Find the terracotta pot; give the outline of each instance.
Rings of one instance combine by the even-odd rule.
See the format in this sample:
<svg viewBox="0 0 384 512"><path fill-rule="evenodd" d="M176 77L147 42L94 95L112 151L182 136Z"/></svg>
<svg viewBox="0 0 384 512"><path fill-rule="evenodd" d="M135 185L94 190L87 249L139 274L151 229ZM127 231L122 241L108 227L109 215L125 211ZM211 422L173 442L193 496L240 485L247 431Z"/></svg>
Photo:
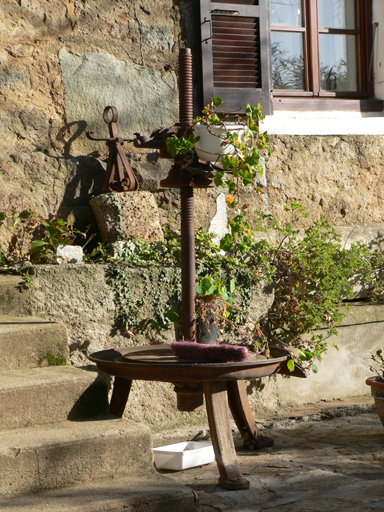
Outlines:
<svg viewBox="0 0 384 512"><path fill-rule="evenodd" d="M366 380L366 384L371 387L371 393L374 398L375 402L376 410L379 417L383 426L384 426L384 380L377 376L373 376L375 377L370 377Z"/></svg>

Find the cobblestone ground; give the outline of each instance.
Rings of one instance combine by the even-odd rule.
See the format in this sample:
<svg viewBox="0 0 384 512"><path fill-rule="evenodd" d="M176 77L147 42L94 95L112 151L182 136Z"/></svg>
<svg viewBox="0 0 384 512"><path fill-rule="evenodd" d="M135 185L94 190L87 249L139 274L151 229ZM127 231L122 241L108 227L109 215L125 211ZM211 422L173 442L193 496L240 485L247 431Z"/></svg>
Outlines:
<svg viewBox="0 0 384 512"><path fill-rule="evenodd" d="M275 439L275 445L262 451L250 452L242 449L239 440L234 443L239 446L238 459L242 473L251 482L251 489L244 491L227 491L217 485L218 473L215 463L179 472L164 472L171 478L184 483L195 490L200 499L201 512L229 511L246 512L278 511L283 512L335 512L347 510L355 512L384 511L384 429L372 408L367 406L368 398L365 405L352 405L327 409L325 404L321 410L305 412L292 417L264 419L265 434ZM160 445L160 437L155 435L155 444Z"/></svg>

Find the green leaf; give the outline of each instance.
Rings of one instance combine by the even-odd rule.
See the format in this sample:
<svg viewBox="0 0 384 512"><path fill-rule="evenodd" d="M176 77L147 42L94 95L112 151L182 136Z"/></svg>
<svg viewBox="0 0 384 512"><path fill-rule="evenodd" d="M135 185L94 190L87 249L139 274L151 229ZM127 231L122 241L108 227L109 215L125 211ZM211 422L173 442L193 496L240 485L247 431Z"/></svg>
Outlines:
<svg viewBox="0 0 384 512"><path fill-rule="evenodd" d="M31 252L35 252L39 251L42 247L46 246L47 244L45 241L41 240L35 240L31 242L29 247Z"/></svg>
<svg viewBox="0 0 384 512"><path fill-rule="evenodd" d="M22 219L26 219L32 215L33 215L33 212L29 210L25 210L23 211L19 214L19 218Z"/></svg>
<svg viewBox="0 0 384 512"><path fill-rule="evenodd" d="M229 194L233 193L237 188L236 184L232 179L231 181L230 179L226 181L226 183L228 191Z"/></svg>
<svg viewBox="0 0 384 512"><path fill-rule="evenodd" d="M223 186L224 184L223 177L223 173L217 173L214 178L214 182L216 186Z"/></svg>
<svg viewBox="0 0 384 512"><path fill-rule="evenodd" d="M318 371L318 369L317 365L313 364L312 366L312 370L315 375Z"/></svg>
<svg viewBox="0 0 384 512"><path fill-rule="evenodd" d="M214 125L220 124L221 120L217 114L211 114L208 119L209 124Z"/></svg>
<svg viewBox="0 0 384 512"><path fill-rule="evenodd" d="M179 321L180 319L180 315L175 311L171 309L166 314L167 318L172 322L175 323Z"/></svg>
<svg viewBox="0 0 384 512"><path fill-rule="evenodd" d="M215 108L220 107L223 102L222 98L220 97L213 97L212 99L212 103Z"/></svg>
<svg viewBox="0 0 384 512"><path fill-rule="evenodd" d="M289 359L287 362L287 366L289 371L292 372L293 372L295 367L294 362L292 359Z"/></svg>

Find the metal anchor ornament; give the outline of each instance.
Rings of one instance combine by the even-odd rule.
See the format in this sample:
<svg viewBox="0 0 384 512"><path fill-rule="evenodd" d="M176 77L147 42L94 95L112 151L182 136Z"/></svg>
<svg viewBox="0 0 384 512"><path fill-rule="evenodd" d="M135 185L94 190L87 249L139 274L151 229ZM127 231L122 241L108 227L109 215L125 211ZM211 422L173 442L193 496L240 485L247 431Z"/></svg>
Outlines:
<svg viewBox="0 0 384 512"><path fill-rule="evenodd" d="M133 170L130 165L122 147L124 142L133 142L135 139L125 139L118 136L117 125L118 113L116 107L112 106L106 106L103 112L103 119L109 125L110 138L94 138L92 130L86 133L87 138L93 141L105 141L109 149L109 153L104 184L104 190L107 192L115 192L134 191L139 188L138 182Z"/></svg>

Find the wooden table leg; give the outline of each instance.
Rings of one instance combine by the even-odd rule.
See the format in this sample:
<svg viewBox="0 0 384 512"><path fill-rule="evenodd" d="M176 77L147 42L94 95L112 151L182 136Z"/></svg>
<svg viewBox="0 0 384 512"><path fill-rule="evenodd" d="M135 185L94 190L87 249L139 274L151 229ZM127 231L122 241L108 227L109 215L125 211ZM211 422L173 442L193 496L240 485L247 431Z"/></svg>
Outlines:
<svg viewBox="0 0 384 512"><path fill-rule="evenodd" d="M120 418L122 417L129 395L130 390L131 388L132 380L125 379L120 377L115 377L114 382L112 395L110 405L110 412L111 414Z"/></svg>
<svg viewBox="0 0 384 512"><path fill-rule="evenodd" d="M227 394L227 382L204 382L204 388L208 418L212 441L219 473L220 473L219 484L228 489L235 490L248 489L250 485L249 481L242 476L239 468L232 436L229 417Z"/></svg>
<svg viewBox="0 0 384 512"><path fill-rule="evenodd" d="M244 381L228 381L227 383L229 406L233 417L243 440L244 446L250 449L255 450L261 449L267 447L273 446L274 442L272 438L262 436L255 422L250 408Z"/></svg>

